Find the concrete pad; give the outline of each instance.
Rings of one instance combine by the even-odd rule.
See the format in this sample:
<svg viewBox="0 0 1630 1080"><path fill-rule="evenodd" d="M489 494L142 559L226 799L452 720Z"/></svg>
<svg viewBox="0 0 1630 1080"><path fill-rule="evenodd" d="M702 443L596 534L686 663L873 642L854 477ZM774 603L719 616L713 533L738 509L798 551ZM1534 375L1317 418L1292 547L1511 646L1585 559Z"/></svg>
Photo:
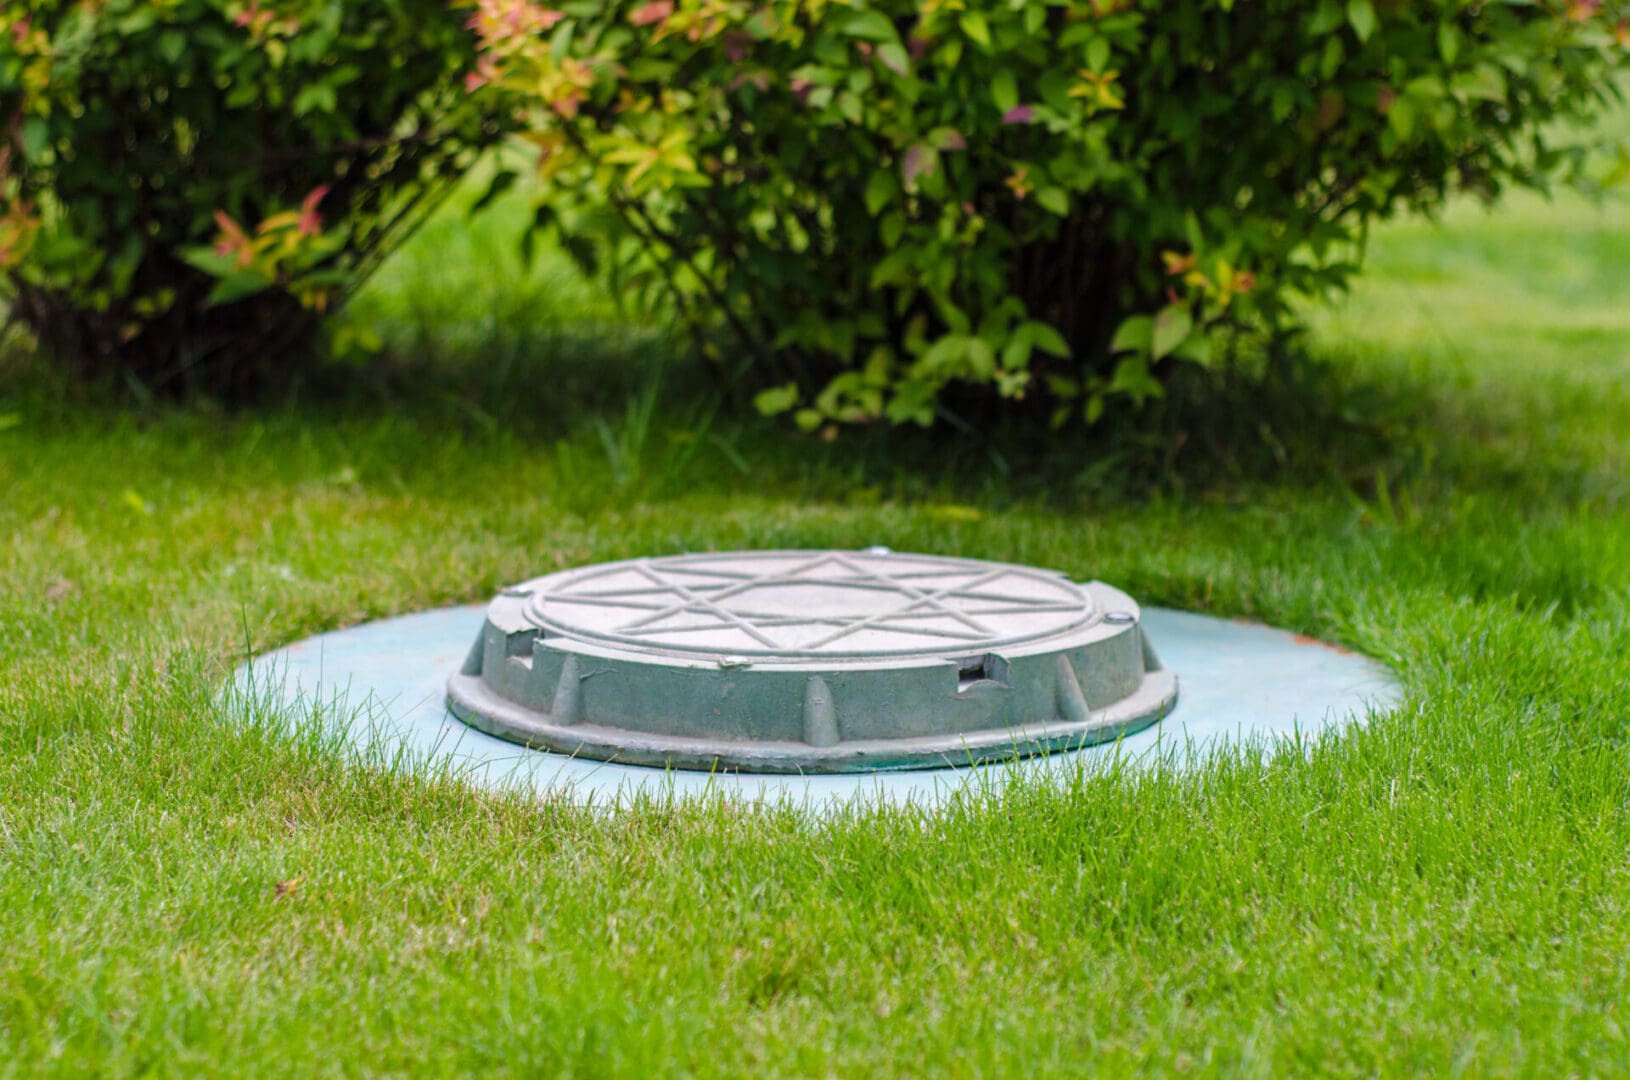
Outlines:
<svg viewBox="0 0 1630 1080"><path fill-rule="evenodd" d="M458 671L483 623L487 605L472 605L398 617L313 637L262 656L236 672L235 687L281 710L295 724L319 705L363 761L388 761L397 757L455 769L474 783L493 788L520 788L581 803L615 804L639 795L684 797L719 793L748 800L785 801L821 810L855 799L934 804L963 786L1000 782L1021 769L1063 773L1115 763L1143 768L1164 762L1179 768L1195 768L1213 755L1245 747L1268 747L1286 739L1311 739L1392 709L1401 696L1397 683L1381 664L1342 649L1273 628L1158 608L1143 608L1143 625L1181 686L1178 705L1166 719L1118 742L1021 761L964 768L818 775L750 775L671 770L586 760L525 748L470 728L449 713L445 703L448 678Z"/></svg>

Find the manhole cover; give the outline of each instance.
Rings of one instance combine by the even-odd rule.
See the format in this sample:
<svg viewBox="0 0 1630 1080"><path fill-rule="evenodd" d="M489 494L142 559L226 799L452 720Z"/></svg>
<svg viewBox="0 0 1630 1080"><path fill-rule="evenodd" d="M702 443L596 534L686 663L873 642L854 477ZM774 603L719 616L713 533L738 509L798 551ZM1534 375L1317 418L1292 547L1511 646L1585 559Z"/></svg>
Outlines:
<svg viewBox="0 0 1630 1080"><path fill-rule="evenodd" d="M1138 607L1125 593L1098 582L1078 584L1055 572L1015 565L872 550L726 553L635 560L586 567L541 577L504 590L488 607L484 629L448 690L448 707L470 725L516 742L582 757L667 767L765 772L841 772L962 765L1105 742L1159 720L1174 704L1177 684L1143 636Z"/></svg>

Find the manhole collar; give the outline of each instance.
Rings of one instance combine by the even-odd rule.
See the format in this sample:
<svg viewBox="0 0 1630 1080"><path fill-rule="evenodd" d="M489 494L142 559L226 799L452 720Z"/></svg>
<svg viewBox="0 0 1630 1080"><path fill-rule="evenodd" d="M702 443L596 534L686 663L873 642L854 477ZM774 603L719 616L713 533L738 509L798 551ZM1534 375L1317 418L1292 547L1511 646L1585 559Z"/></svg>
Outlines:
<svg viewBox="0 0 1630 1080"><path fill-rule="evenodd" d="M448 691L452 711L476 727L537 747L639 764L762 771L822 771L941 766L1102 741L1159 719L1175 701L1176 685L1143 636L1135 602L1099 581L1079 585L1058 572L1004 563L867 549L863 551L775 551L687 555L595 565L551 574L506 589L490 604L481 638Z"/></svg>

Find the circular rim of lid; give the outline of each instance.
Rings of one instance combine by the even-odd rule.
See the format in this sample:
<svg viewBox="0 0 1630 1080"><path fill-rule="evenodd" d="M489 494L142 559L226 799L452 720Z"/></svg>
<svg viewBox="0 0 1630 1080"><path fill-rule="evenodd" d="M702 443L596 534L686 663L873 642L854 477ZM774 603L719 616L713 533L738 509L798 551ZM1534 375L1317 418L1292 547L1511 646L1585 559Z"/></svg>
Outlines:
<svg viewBox="0 0 1630 1080"><path fill-rule="evenodd" d="M933 658L977 653L1056 637L1094 625L1105 617L1086 587L1053 570L953 556L900 554L880 549L713 552L599 563L545 575L508 588L491 604L494 613L520 599L519 616L546 634L654 656L738 656L758 662ZM808 614L782 610L756 611L728 602L780 589L821 590L866 601L838 613ZM559 613L561 608L619 609L636 614L620 627L607 628ZM861 631L879 637L879 632L914 641L893 647L845 648L837 644ZM641 585L584 592L582 585L619 579L637 579ZM712 630L734 634L729 644L684 638ZM824 627L826 632L789 644L785 635L800 628ZM965 580L925 591L913 583L937 577ZM664 627L660 623L690 614L716 621ZM743 564L769 564L768 572L754 577L739 568ZM704 581L675 581L673 575L688 575ZM808 597L800 597L807 609L819 606ZM831 568L839 575L813 573ZM965 600L994 606L972 607Z"/></svg>

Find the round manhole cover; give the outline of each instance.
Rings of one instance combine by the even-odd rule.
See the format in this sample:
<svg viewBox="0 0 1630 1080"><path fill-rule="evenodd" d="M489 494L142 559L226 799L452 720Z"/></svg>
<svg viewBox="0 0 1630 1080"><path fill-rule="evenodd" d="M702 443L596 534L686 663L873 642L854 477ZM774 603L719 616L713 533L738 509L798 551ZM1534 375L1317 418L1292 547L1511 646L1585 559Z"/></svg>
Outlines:
<svg viewBox="0 0 1630 1080"><path fill-rule="evenodd" d="M958 765L1104 742L1158 720L1175 702L1176 683L1144 638L1134 601L1103 583L1076 584L1059 573L1024 566L870 550L724 553L635 560L563 571L505 589L489 606L483 633L447 692L451 711L475 727L524 744L592 758L671 767L775 772L870 770Z"/></svg>
<svg viewBox="0 0 1630 1080"><path fill-rule="evenodd" d="M1091 594L1055 574L1024 568L947 558L833 551L686 556L611 564L558 574L526 584L526 614L545 634L600 641L639 651L788 658L941 655L947 650L992 648L1060 633L1084 624L1095 615Z"/></svg>

